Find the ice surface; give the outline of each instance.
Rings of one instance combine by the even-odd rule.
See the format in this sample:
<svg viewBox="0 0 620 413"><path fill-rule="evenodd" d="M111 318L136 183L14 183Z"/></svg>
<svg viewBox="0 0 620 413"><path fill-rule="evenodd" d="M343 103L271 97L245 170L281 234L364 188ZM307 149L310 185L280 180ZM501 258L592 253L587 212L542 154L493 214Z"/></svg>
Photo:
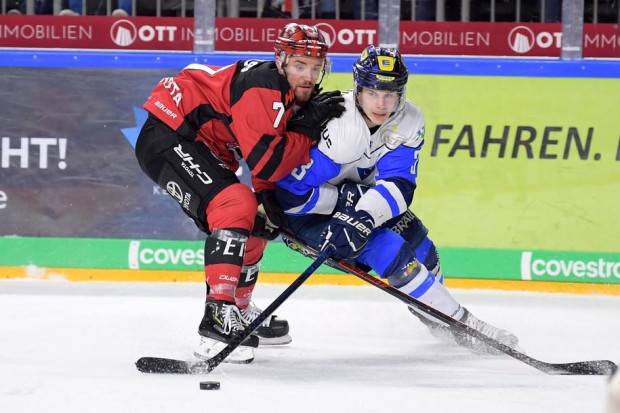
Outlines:
<svg viewBox="0 0 620 413"><path fill-rule="evenodd" d="M255 362L248 365L222 364L207 376L146 375L135 370L134 362L143 355L189 359L198 340L196 330L202 314L204 287L200 284L146 283L74 283L59 281L0 280L0 412L203 412L218 413L391 412L520 413L524 412L603 413L606 399L606 377L549 376L511 358L474 355L456 346L439 342L396 299L373 287L303 286L276 312L290 322L293 342L287 346L257 349ZM514 292L454 290L454 296L480 318L518 334L523 348L534 358L554 363L601 359L620 361L620 297ZM281 285L258 285L254 300L264 308L286 287ZM222 382L220 391L199 390L199 381L214 380Z"/></svg>

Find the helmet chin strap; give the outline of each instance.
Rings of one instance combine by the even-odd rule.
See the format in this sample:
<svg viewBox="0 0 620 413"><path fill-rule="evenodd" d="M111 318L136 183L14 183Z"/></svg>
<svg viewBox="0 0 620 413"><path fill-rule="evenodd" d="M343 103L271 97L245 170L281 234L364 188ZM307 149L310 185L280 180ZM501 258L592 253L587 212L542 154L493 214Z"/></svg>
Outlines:
<svg viewBox="0 0 620 413"><path fill-rule="evenodd" d="M276 65L279 71L287 78L287 76L285 68L286 67L288 58L286 54L282 52L277 58L276 61Z"/></svg>

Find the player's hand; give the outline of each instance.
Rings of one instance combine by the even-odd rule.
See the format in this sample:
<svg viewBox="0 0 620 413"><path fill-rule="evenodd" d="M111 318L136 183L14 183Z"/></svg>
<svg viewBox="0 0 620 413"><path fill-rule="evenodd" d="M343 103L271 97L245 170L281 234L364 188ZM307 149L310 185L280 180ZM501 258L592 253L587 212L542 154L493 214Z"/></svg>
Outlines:
<svg viewBox="0 0 620 413"><path fill-rule="evenodd" d="M279 236L279 228L285 223L285 215L275 198L274 191L272 190L263 190L256 193L256 197L258 202L258 213L255 219L254 227L252 231L252 235L269 240L273 240Z"/></svg>
<svg viewBox="0 0 620 413"><path fill-rule="evenodd" d="M335 258L350 259L355 258L359 255L366 244L371 233L374 228L374 221L370 214L363 210L356 211L353 207L346 207L335 212L328 226L324 231L322 235L323 241L321 249L326 250L330 244L336 248Z"/></svg>
<svg viewBox="0 0 620 413"><path fill-rule="evenodd" d="M366 185L349 182L345 182L340 185L339 189L339 193L338 200L336 206L336 210L342 209L348 207L355 206L359 200L362 196L370 187Z"/></svg>
<svg viewBox="0 0 620 413"><path fill-rule="evenodd" d="M290 131L303 133L311 137L314 142L320 141L322 132L325 128L328 121L334 118L339 118L345 110L343 103L344 99L341 95L340 91L337 90L318 94L314 97L295 113L289 121L287 125L287 130Z"/></svg>

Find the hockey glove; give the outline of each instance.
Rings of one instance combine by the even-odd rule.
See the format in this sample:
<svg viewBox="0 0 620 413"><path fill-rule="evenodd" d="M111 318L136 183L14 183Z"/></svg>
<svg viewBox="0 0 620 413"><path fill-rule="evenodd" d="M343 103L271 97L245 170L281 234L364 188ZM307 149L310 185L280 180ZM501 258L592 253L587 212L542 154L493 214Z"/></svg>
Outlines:
<svg viewBox="0 0 620 413"><path fill-rule="evenodd" d="M308 135L315 143L321 140L321 134L329 120L340 117L345 109L343 104L344 100L339 90L319 94L314 97L295 113L289 121L287 125L287 131L299 132Z"/></svg>
<svg viewBox="0 0 620 413"><path fill-rule="evenodd" d="M339 195L338 200L336 206L336 210L341 210L346 207L355 206L361 197L369 188L369 186L355 183L351 182L346 182L340 185L339 191Z"/></svg>
<svg viewBox="0 0 620 413"><path fill-rule="evenodd" d="M285 223L285 217L283 212L276 200L273 190L263 190L256 193L256 197L258 202L258 213L255 219L254 227L251 235L269 240L273 240L279 236L279 228Z"/></svg>
<svg viewBox="0 0 620 413"><path fill-rule="evenodd" d="M324 250L331 244L335 247L337 251L334 257L342 259L352 259L357 257L367 242L372 230L374 229L374 221L370 214L363 210L356 211L353 207L346 207L335 212L328 226L322 234L323 242L321 249Z"/></svg>

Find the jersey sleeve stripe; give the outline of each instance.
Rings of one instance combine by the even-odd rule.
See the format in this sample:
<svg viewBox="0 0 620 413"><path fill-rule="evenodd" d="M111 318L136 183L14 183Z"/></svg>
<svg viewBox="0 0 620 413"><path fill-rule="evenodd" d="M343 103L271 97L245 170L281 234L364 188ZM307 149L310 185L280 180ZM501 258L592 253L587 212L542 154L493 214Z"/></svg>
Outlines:
<svg viewBox="0 0 620 413"><path fill-rule="evenodd" d="M209 104L202 104L199 105L186 115L183 122L177 131L183 137L190 140L194 140L201 127L208 122L214 119L221 120L229 129L230 120L227 115L216 112L214 108Z"/></svg>
<svg viewBox="0 0 620 413"><path fill-rule="evenodd" d="M269 180L273 175L281 164L284 156L285 148L286 141L282 138L275 146L271 155L267 161L265 165L258 174L256 174L257 177L265 180Z"/></svg>
<svg viewBox="0 0 620 413"><path fill-rule="evenodd" d="M246 158L246 162L250 170L255 170L254 169L264 156L269 150L269 146L276 136L264 134L259 141L254 147L250 153Z"/></svg>
<svg viewBox="0 0 620 413"><path fill-rule="evenodd" d="M372 188L378 191L381 196L385 199L389 206L391 211L392 217L400 215L400 209L397 201L389 189L384 185L378 185Z"/></svg>

